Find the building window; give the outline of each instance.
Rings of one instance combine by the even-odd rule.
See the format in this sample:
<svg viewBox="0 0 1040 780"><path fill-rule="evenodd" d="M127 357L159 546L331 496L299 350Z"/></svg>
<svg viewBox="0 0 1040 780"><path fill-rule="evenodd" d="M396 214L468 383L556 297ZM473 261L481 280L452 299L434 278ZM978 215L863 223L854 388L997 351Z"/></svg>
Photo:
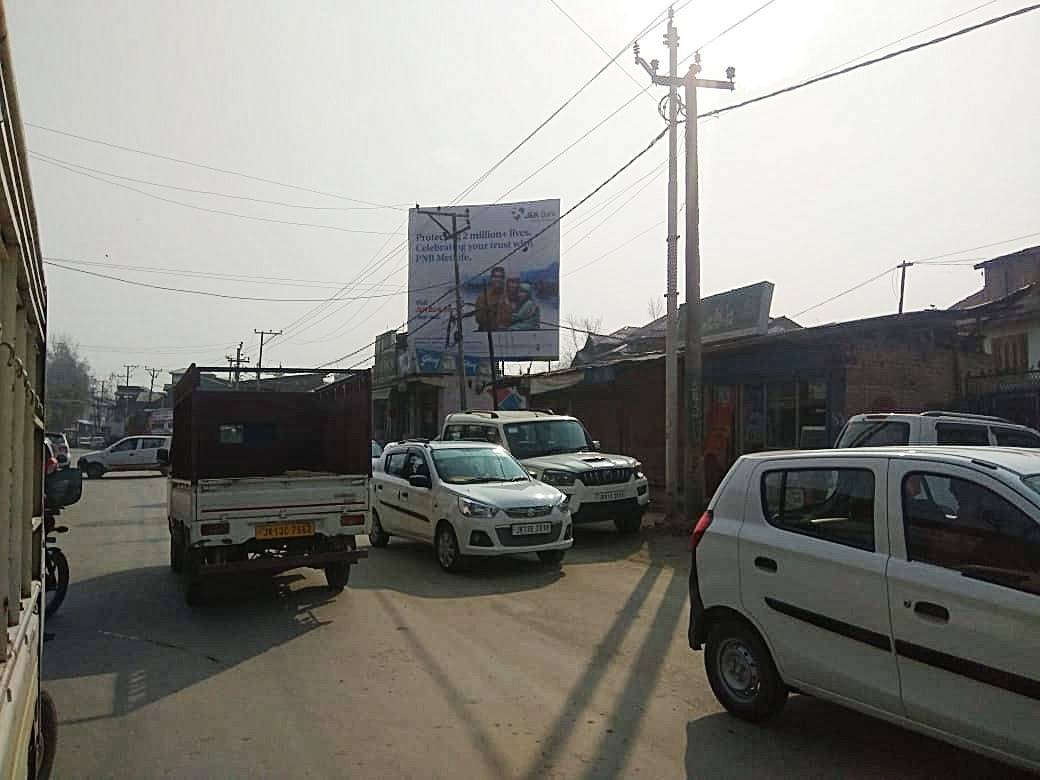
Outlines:
<svg viewBox="0 0 1040 780"><path fill-rule="evenodd" d="M1028 370L1029 366L1028 347L1028 337L1026 333L1005 336L992 337L991 346L997 370L1010 372Z"/></svg>

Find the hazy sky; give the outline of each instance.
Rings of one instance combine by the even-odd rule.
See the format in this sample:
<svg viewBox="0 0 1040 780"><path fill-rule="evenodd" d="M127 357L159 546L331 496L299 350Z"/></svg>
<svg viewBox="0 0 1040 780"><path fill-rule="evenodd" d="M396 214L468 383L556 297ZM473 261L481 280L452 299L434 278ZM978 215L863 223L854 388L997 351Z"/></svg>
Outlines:
<svg viewBox="0 0 1040 780"><path fill-rule="evenodd" d="M132 2L9 0L7 6L23 119L29 123L377 204L447 204L609 59L547 0L267 2ZM777 284L771 313L793 315L896 264L1040 231L1040 107L1034 82L1040 69L1040 12L701 123L703 290L708 294L767 279ZM326 298L403 239L405 211L353 203L113 149L29 127L29 148L100 178L193 206L332 229L249 220L165 202L33 159L32 174L44 253L55 258L244 277L236 280L79 265L88 270L163 285L259 297ZM101 377L129 362L171 369L193 361L218 363L239 339L256 362L254 328L287 329L264 353L265 364L314 365L353 351L406 318L405 295L341 303L326 320L288 327L315 304L233 301L148 290L50 267L50 333L72 335ZM733 103L817 74L979 4L979 0L778 1L703 51L704 77L721 77L729 64L737 68L737 93L701 91L701 109ZM663 142L562 227L562 317L602 317L604 330L646 321L648 300L663 295L665 281L664 226L666 181L663 173L609 219L641 183L578 228L573 224L660 164L668 153ZM559 198L565 210L634 154L661 128L655 87L506 199ZM491 203L637 92L647 78L627 53L544 130L467 197L469 203ZM557 0L612 55L661 10L662 0ZM908 274L908 308L946 307L981 284L969 264L913 267ZM683 56L762 3L695 0L677 14ZM897 279L893 273L798 318L805 325L896 311ZM400 249L350 295L404 291L407 258ZM1025 5L1024 0L997 0L900 45L920 41ZM984 258L1040 242L1040 236L956 256ZM666 58L661 27L643 37L644 56ZM131 179L286 204L278 205L173 189ZM642 232L624 248L577 270ZM292 278L292 286L250 277Z"/></svg>

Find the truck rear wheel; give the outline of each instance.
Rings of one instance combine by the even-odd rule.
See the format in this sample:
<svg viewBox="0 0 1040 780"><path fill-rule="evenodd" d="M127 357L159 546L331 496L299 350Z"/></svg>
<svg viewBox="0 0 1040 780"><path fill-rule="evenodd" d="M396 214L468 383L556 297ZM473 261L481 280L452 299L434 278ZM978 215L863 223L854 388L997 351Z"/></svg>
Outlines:
<svg viewBox="0 0 1040 780"><path fill-rule="evenodd" d="M324 570L329 589L338 592L342 591L348 583L351 563L345 561L329 564Z"/></svg>
<svg viewBox="0 0 1040 780"><path fill-rule="evenodd" d="M184 568L184 552L183 535L179 530L171 530L170 535L170 567L173 572L178 574L182 572Z"/></svg>

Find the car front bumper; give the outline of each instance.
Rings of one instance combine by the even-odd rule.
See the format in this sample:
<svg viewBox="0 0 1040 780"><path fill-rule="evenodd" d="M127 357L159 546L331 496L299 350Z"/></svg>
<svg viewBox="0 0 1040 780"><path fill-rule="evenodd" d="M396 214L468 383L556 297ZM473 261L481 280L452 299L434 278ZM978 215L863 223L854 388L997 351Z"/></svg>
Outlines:
<svg viewBox="0 0 1040 780"><path fill-rule="evenodd" d="M454 524L461 551L463 555L488 557L554 550L567 550L573 545L572 531L573 522L569 513L553 512L550 516L528 520L510 519L507 523L500 518L484 521L460 517ZM551 526L550 531L543 534L513 535L514 527L547 521Z"/></svg>

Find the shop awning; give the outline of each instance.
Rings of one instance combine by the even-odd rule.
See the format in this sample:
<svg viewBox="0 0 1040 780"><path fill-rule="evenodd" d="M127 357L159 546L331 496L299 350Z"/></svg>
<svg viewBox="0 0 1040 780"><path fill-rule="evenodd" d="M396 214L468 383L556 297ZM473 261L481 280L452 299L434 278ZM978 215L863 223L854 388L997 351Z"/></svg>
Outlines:
<svg viewBox="0 0 1040 780"><path fill-rule="evenodd" d="M530 379L530 395L536 395L561 390L581 383L584 379L585 370L574 370L554 374L532 375Z"/></svg>

